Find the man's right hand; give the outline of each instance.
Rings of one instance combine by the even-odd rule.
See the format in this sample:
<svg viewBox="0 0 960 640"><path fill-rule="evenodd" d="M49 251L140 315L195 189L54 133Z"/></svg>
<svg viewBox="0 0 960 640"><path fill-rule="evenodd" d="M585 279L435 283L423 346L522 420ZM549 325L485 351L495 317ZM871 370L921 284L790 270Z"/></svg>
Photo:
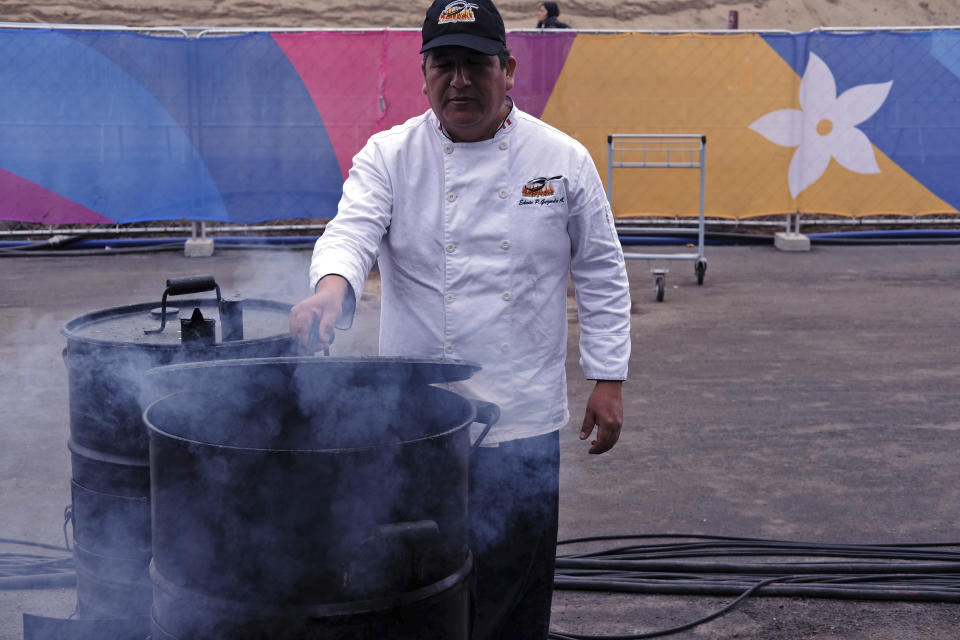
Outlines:
<svg viewBox="0 0 960 640"><path fill-rule="evenodd" d="M316 287L316 293L297 304L291 309L290 320L290 332L295 344L301 352L311 355L321 350L328 349L334 338L335 324L342 312L344 299L349 290L348 280L334 273L321 278Z"/></svg>

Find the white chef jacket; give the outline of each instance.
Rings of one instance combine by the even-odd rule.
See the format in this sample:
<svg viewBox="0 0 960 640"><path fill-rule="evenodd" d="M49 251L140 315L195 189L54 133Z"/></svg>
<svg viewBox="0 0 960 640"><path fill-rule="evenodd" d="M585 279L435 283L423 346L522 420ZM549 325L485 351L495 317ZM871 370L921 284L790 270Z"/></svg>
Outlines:
<svg viewBox="0 0 960 640"><path fill-rule="evenodd" d="M488 445L547 433L561 428L569 419L565 371L568 273L574 285L579 314L581 367L587 379L625 380L630 352L630 301L624 259L602 184L588 150L571 137L514 107L492 140L458 144L448 138L432 110L372 137L354 159L337 212L316 244L310 269L311 286L328 273L345 276L358 300L374 260L378 261L382 284L380 355L471 360L484 367L470 379L451 386L462 394L499 404L503 416L483 442ZM352 316L341 321L341 328L349 326Z"/></svg>

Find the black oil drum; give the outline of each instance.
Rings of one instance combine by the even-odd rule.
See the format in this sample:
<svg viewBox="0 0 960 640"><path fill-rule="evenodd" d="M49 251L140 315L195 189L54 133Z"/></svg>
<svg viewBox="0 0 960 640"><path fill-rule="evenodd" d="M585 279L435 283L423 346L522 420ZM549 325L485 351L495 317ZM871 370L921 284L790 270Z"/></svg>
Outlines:
<svg viewBox="0 0 960 640"><path fill-rule="evenodd" d="M214 279L210 275L168 280L162 301L105 309L80 316L66 323L61 331L68 342L63 354L69 382L72 516L74 532L74 556L78 579L78 618L129 618L134 628L148 634L152 589L148 571L151 552L148 437L142 421L145 371L160 365L188 361L288 355L292 346L289 334L289 304L253 299L223 298ZM167 296L197 293L216 290L217 298L177 300L178 309L167 305Z"/></svg>
<svg viewBox="0 0 960 640"><path fill-rule="evenodd" d="M376 358L359 359L310 357L227 361L165 367L149 372L185 389L152 402L143 415L149 432L153 544L153 637L186 640L213 638L451 639L469 637L469 584L472 562L468 545L467 496L472 424L491 426L499 414L497 406L469 399L429 383L469 377L477 368L467 363Z"/></svg>

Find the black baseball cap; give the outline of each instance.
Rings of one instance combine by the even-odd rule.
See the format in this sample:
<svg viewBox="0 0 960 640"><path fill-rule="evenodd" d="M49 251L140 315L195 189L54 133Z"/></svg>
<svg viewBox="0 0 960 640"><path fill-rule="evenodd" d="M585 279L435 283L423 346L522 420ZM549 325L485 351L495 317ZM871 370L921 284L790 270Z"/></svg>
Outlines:
<svg viewBox="0 0 960 640"><path fill-rule="evenodd" d="M505 27L502 18L494 4L488 0L436 0L427 11L422 30L422 46L420 53L442 46L460 46L469 48L488 55L496 55L506 47Z"/></svg>

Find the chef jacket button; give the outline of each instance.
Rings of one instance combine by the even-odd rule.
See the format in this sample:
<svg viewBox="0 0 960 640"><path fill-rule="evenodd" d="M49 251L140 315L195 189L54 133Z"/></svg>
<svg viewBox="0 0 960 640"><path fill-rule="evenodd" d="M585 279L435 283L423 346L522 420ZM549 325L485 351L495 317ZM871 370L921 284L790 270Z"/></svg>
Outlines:
<svg viewBox="0 0 960 640"><path fill-rule="evenodd" d="M448 154L452 154L454 150L454 149L453 145L448 143L444 147L444 152Z"/></svg>
<svg viewBox="0 0 960 640"><path fill-rule="evenodd" d="M446 252L451 254L455 252L457 246L453 243L448 243L445 248Z"/></svg>
<svg viewBox="0 0 960 640"><path fill-rule="evenodd" d="M509 345L506 343L502 343L500 346L500 350L503 352L507 352L509 349Z"/></svg>
<svg viewBox="0 0 960 640"><path fill-rule="evenodd" d="M506 150L508 147L508 143L505 141L501 141L499 145L499 148L502 150Z"/></svg>
<svg viewBox="0 0 960 640"><path fill-rule="evenodd" d="M508 193L507 189L503 188L499 190L499 197L503 199L508 197Z"/></svg>
<svg viewBox="0 0 960 640"><path fill-rule="evenodd" d="M500 245L503 250L507 250L510 248L510 244L509 240L503 240Z"/></svg>
<svg viewBox="0 0 960 640"><path fill-rule="evenodd" d="M447 198L448 202L454 202L457 198L456 194L451 192L447 194Z"/></svg>
<svg viewBox="0 0 960 640"><path fill-rule="evenodd" d="M450 303L454 302L455 298L454 294L450 293L449 293L447 294L446 294L445 298L448 303Z"/></svg>
<svg viewBox="0 0 960 640"><path fill-rule="evenodd" d="M509 291L505 292L502 295L503 300L508 301L511 299L511 295Z"/></svg>
<svg viewBox="0 0 960 640"><path fill-rule="evenodd" d="M454 352L454 349L453 345L447 344L444 348L445 353L450 354Z"/></svg>

